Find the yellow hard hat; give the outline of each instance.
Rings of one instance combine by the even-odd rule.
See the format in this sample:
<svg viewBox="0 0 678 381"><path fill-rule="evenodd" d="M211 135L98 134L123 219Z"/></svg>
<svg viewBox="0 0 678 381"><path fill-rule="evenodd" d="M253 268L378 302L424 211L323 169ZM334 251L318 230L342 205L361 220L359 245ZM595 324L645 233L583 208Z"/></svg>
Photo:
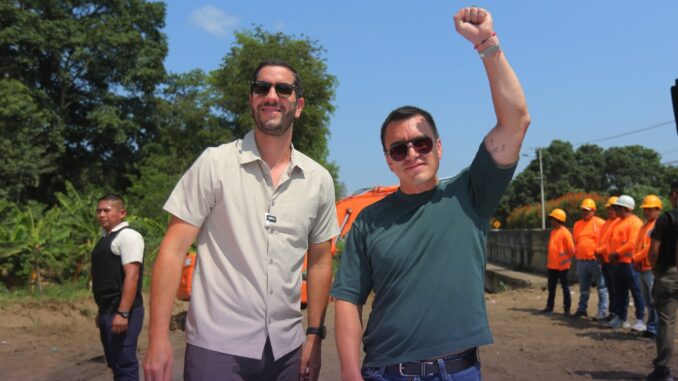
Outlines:
<svg viewBox="0 0 678 381"><path fill-rule="evenodd" d="M566 215L565 211L559 208L555 208L557 209L553 209L549 215L549 217L551 217L563 223L565 223L566 219Z"/></svg>
<svg viewBox="0 0 678 381"><path fill-rule="evenodd" d="M594 200L590 198L587 198L583 200L580 206L580 209L584 209L596 211L596 204Z"/></svg>
<svg viewBox="0 0 678 381"><path fill-rule="evenodd" d="M609 198L605 206L606 208L610 207L616 203L618 199L618 197L617 196L613 196Z"/></svg>
<svg viewBox="0 0 678 381"><path fill-rule="evenodd" d="M662 209L662 202L661 200L658 196L650 194L652 195L647 195L643 200L643 202L641 206L641 208L657 208Z"/></svg>

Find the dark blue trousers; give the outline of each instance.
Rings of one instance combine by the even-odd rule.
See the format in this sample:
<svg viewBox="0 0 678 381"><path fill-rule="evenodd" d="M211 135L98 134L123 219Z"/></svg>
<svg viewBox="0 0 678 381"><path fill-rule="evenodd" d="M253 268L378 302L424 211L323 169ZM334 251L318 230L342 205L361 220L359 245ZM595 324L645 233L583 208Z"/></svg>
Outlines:
<svg viewBox="0 0 678 381"><path fill-rule="evenodd" d="M112 322L116 314L115 312L107 313L100 313L99 318L99 322L100 336L108 366L112 369L115 381L135 381L139 380L139 366L136 354L138 337L142 329L144 316L144 309L142 305L131 310L128 322L128 327L127 331L121 334L117 335L112 332Z"/></svg>
<svg viewBox="0 0 678 381"><path fill-rule="evenodd" d="M632 264L627 263L621 263L613 265L611 270L612 286L614 290L614 299L612 300L611 309L622 321L626 321L628 312L629 296L629 290L633 297L636 310L636 318L643 321L644 315L644 304L637 279L634 279Z"/></svg>

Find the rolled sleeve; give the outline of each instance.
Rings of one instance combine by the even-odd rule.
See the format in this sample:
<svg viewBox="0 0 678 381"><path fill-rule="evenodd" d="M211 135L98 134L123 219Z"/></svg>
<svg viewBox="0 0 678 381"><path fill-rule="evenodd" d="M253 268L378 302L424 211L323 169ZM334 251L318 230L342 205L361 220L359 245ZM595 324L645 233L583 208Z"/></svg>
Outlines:
<svg viewBox="0 0 678 381"><path fill-rule="evenodd" d="M200 156L183 176L177 184L163 207L163 209L175 216L197 227L201 227L215 203L215 189L213 172L214 165L210 165L214 159L214 148L207 148Z"/></svg>

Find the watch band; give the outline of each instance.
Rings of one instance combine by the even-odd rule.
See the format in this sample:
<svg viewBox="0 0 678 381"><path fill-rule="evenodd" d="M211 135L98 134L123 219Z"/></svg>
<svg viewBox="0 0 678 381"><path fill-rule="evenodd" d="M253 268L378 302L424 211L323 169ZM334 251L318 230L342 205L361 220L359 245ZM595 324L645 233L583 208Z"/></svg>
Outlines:
<svg viewBox="0 0 678 381"><path fill-rule="evenodd" d="M321 339L325 339L326 335L326 329L325 325L320 327L308 327L306 331L306 335L312 334L320 336Z"/></svg>
<svg viewBox="0 0 678 381"><path fill-rule="evenodd" d="M129 311L119 311L120 310L116 311L116 313L124 318L128 319L130 315Z"/></svg>

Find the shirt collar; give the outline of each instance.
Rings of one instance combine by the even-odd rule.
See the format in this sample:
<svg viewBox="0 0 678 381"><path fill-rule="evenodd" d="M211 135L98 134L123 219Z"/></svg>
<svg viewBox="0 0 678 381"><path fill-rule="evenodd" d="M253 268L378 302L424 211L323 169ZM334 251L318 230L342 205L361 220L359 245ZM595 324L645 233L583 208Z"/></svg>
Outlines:
<svg viewBox="0 0 678 381"><path fill-rule="evenodd" d="M261 160L263 161L257 147L254 135L254 130L250 130L243 138L240 150L241 164L242 165ZM291 155L289 169L290 167L290 174L297 166L303 173L304 169L300 154L291 143Z"/></svg>
<svg viewBox="0 0 678 381"><path fill-rule="evenodd" d="M129 226L129 223L125 221L122 221L122 222L115 226L110 232L106 233L105 229L103 232L104 237L105 236L118 231L121 230L121 229Z"/></svg>

